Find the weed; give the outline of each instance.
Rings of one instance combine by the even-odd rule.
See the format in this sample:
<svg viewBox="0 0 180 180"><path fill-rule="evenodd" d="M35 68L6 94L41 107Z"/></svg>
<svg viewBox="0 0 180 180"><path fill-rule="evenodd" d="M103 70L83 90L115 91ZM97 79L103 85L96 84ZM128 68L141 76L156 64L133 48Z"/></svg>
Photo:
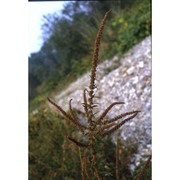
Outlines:
<svg viewBox="0 0 180 180"><path fill-rule="evenodd" d="M98 63L100 43L105 23L109 14L111 10L105 13L105 14L103 19L101 22L100 27L95 40L93 56L92 62L92 66L89 85L88 89L84 89L83 94L83 102L82 104L84 108L84 113L86 122L84 123L81 122L72 107L72 98L69 102L69 111L67 112L60 106L58 105L49 98L48 97L48 101L60 111L63 117L67 120L71 121L79 130L82 134L82 140L76 140L76 138L67 136L67 138L79 148L79 153L81 165L81 175L83 180L87 178L90 179L102 179L102 169L100 169L98 165L99 157L97 153L98 149L98 145L101 141L101 139L116 132L119 128L129 121L133 119L140 111L139 110L127 112L114 117L113 118L105 119L108 113L114 106L119 105L123 105L125 102L114 102L110 105L98 116L95 110L99 105L93 100L96 98L95 91L97 87L95 81L96 83L96 72ZM119 166L120 166L118 154L118 149L116 150L116 175L119 180ZM117 143L117 149L118 145Z"/></svg>

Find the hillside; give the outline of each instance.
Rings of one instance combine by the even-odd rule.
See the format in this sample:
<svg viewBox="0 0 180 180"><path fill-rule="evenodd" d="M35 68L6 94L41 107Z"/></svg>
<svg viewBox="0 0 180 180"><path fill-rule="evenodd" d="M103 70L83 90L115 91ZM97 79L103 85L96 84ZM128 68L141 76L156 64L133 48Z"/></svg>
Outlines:
<svg viewBox="0 0 180 180"><path fill-rule="evenodd" d="M126 103L121 106L115 106L113 110L108 113L109 117L114 117L119 111L123 113L126 111L137 110L137 109L141 111L135 119L123 126L123 130L121 135L124 140L135 144L138 143L138 151L134 158L136 159L136 165L138 165L141 157L145 156L150 153L151 149L151 37L144 38L144 40L129 51L122 57L114 56L113 60L107 60L103 63L99 65L97 75L97 89L96 96L98 96L97 102L99 103L98 110L103 111L105 107L109 106L113 102L118 101L122 101ZM73 98L73 104L76 109L83 111L82 102L82 95L83 89L87 87L89 83L89 72L83 76L73 83L69 85L67 89L59 93L54 97L55 101L65 109L67 109L69 100ZM132 169L135 167L132 165Z"/></svg>
<svg viewBox="0 0 180 180"><path fill-rule="evenodd" d="M111 6L112 10L103 33L104 34L101 42L100 61L102 62L106 59L111 58L116 54L123 54L151 34L151 4L149 0L138 0L134 1L130 0L131 1L106 1L102 3L101 1L95 1L82 2L84 1L69 2L61 14L49 14L44 17L44 23L42 27L43 44L40 51L31 54L28 59L29 67L29 98L32 109L37 107L38 96L46 96L50 93L55 91L64 90L67 86L89 70L91 65L90 61L92 54L94 41L99 25L104 13L108 11Z"/></svg>

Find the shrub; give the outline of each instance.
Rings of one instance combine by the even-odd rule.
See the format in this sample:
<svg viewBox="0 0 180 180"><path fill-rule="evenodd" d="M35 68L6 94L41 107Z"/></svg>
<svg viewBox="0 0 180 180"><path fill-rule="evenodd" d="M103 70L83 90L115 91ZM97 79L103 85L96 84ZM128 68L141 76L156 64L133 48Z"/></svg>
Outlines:
<svg viewBox="0 0 180 180"><path fill-rule="evenodd" d="M101 155L101 144L104 143L103 138L117 132L118 129L126 123L135 117L140 111L138 110L127 112L114 117L114 118L105 119L109 111L116 105L124 104L124 102L115 102L106 108L104 112L97 116L97 109L98 103L95 102L96 97L95 93L96 85L95 81L96 79L96 71L98 63L99 51L101 38L106 20L110 11L108 11L105 15L102 21L95 41L94 48L94 52L92 62L92 67L91 71L89 89L84 89L83 94L83 102L84 112L81 114L84 114L84 122L81 121L76 113L73 108L71 103L72 99L69 102L69 111L67 112L60 106L58 105L49 98L48 97L48 101L60 111L64 119L65 119L72 123L74 127L78 128L79 132L66 137L75 145L76 145L79 150L81 166L81 173L82 179L100 179L103 177L114 177L109 168L110 164L106 160L106 156ZM119 147L117 144L116 155L116 178L118 179L120 178L119 157ZM142 178L144 171L140 176ZM76 135L76 138L72 137ZM130 178L132 176L126 176Z"/></svg>

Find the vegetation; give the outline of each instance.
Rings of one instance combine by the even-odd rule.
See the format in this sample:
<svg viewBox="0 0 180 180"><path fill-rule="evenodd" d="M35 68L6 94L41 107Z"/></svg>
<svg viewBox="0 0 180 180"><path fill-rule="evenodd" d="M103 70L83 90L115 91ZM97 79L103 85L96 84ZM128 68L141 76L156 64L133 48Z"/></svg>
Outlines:
<svg viewBox="0 0 180 180"><path fill-rule="evenodd" d="M52 29L57 30L56 35L64 28L62 24L66 24L72 32L66 32L58 38L53 31L50 32L40 52L31 55L29 67L30 69L30 83L34 83L34 88L31 86L33 94L29 95L35 99L30 103L29 124L29 179L122 179L151 179L151 167L149 166L151 159L150 156L146 163L142 162L135 170L133 174L129 168L131 156L137 151L137 144L130 142L128 146L128 141L125 142L116 135L117 139L116 146L111 140L110 136L118 130L121 126L135 117L139 112L139 110L128 112L109 119L107 118L108 112L116 105L125 103L121 102L114 102L102 113L98 116L96 112L97 105L95 101L96 97L94 91L96 87L95 81L96 77L96 69L99 62L99 56L103 57L107 57L108 53L99 52L100 42L106 19L109 12L105 15L95 41L90 81L89 88L83 91L83 102L84 112L80 112L74 109L71 104L72 100L69 101L69 111L65 111L48 97L48 101L60 111L61 115L51 111L47 107L47 102L44 97L56 87L63 88L61 84L65 81L71 82L74 76L77 77L91 66L88 60L90 55L87 51L91 50L90 45L93 41L85 35L85 32L81 31L79 35L80 40L68 38L73 33L79 33L73 26L76 18L80 18L84 22L85 18L89 17L94 24L99 23L98 18L90 18L79 6L83 4L85 8L87 2L76 2L71 4L70 9L65 13L68 18L57 19L57 16L53 17L52 24L48 25ZM135 43L137 43L143 36L138 32L133 32L129 35L133 39L136 33L138 38L133 40L128 47L128 41L124 41L124 45L120 46L117 42L123 40L122 32L117 32L118 36L117 41L112 40L114 43L108 43L108 38L101 41L101 47L106 50L113 48L110 53L119 52L123 53ZM137 7L137 3L144 4L140 1L136 1L136 3L132 3L132 1L128 1L130 6L124 6L124 12L127 16L122 22L116 13L109 16L109 22L110 28L106 28L105 33L110 34L112 39L114 34L112 34L113 28L118 28L129 19L125 11L126 10L134 7L134 12ZM146 16L140 24L146 24L147 31L150 33L148 23L151 21L145 21L150 17ZM91 16L94 3L91 6L86 6L92 8L86 8ZM94 29L89 29L88 35L94 35ZM83 121L79 120L79 113L84 116ZM37 92L44 94L37 97ZM84 69L79 69L84 63ZM78 51L81 46L82 52ZM107 10L105 5L103 10ZM89 26L85 24L85 29ZM149 34L144 33L144 37ZM145 27L139 25L139 28ZM128 28L130 32L132 27ZM79 42L83 43L80 46ZM44 67L45 71L41 69ZM78 16L82 13L81 17ZM70 67L65 64L71 65ZM31 59L33 56L34 60Z"/></svg>
<svg viewBox="0 0 180 180"><path fill-rule="evenodd" d="M64 9L61 16L58 14L50 14L44 17L44 24L42 28L43 30L44 43L40 51L36 53L32 53L29 59L29 100L32 102L31 107L37 108L36 104L33 101L37 102L38 96L44 94L46 97L49 92L63 90L66 86L88 70L90 70L91 65L89 59L91 58L93 49L92 48L95 36L101 19L101 15L104 14L111 6L112 12L109 18L108 25L105 31L106 35L102 40L101 44L103 51L100 51L101 61L110 58L116 54L122 54L151 33L150 0L134 0L136 1L128 0L123 0L121 1L81 1L69 2Z"/></svg>
<svg viewBox="0 0 180 180"><path fill-rule="evenodd" d="M77 140L72 137L68 135L67 138L74 143L77 147L79 151L81 171L81 175L82 179L101 179L104 177L114 177L109 166L108 162L106 162L106 154L102 155L100 149L102 142L102 138L110 135L115 132L123 125L127 122L134 118L140 111L133 111L124 113L117 116L113 118L108 119L104 119L107 115L110 110L116 105L120 104L124 104L124 102L115 102L105 109L105 111L98 116L95 109L97 105L94 100L96 98L95 93L96 86L95 82L96 78L96 71L98 63L100 43L104 27L109 11L105 15L102 21L95 41L91 72L89 88L83 90L83 97L84 117L83 122L79 121L76 113L73 109L71 104L72 98L69 102L69 112L65 112L62 107L59 106L50 99L48 97L48 101L60 111L64 119L69 120L75 127L79 129L79 133L76 133L77 138L82 140ZM40 123L35 127L30 125L30 136L33 140L37 135L40 139L42 135L46 142L46 147L39 146L41 144L36 144L37 146L31 144L30 148L36 148L40 149L43 148L44 155L43 161L45 158L45 163L39 160L42 158L38 158L33 152L33 150L30 150L30 163L36 162L41 166L37 169L40 170L41 176L44 176L46 173L46 177L52 174L54 178L60 178L61 174L61 164L58 162L63 162L65 156L60 152L55 150L55 146L62 147L62 143L64 139L61 135L54 131L49 128L39 136L37 132L38 132L42 125L41 118L40 122L34 121ZM119 179L120 177L119 149L119 138L117 135L116 156L116 178ZM143 176L150 162L149 158L140 175L137 176L139 180ZM48 159L53 157L54 153L57 153L58 158L54 160L47 166ZM55 162L55 167L59 164L59 168L54 172L54 168L51 172L51 167L53 167ZM53 139L50 139L47 135L48 132L54 134ZM127 178L132 178L130 173L122 176L124 176ZM44 125L49 127L49 124L53 124L51 120ZM73 162L77 162L77 155L73 157ZM69 171L73 171L70 168L65 177L69 177ZM71 129L72 127L68 126L65 133ZM77 169L74 171L78 171L79 168L77 163L76 165ZM69 155L65 162L69 162ZM29 171L32 172L31 176L34 173L34 169ZM62 129L61 125L58 129ZM77 176L72 177L77 179ZM72 129L71 134L73 133L73 129ZM38 176L39 174L33 176Z"/></svg>
<svg viewBox="0 0 180 180"><path fill-rule="evenodd" d="M79 156L79 149L73 143L69 143L69 141L66 137L67 135L74 136L74 132L75 128L69 124L71 122L66 121L60 116L55 113L50 112L48 109L43 109L35 115L31 114L29 128L29 180L40 179L81 179L81 170L80 172L81 166ZM107 161L103 174L108 173L108 174L113 173L112 168L114 164L113 162L115 158L114 152L115 150L115 146L109 138L103 143L101 142L98 147L101 152L98 156L99 156L104 160L98 164L102 167ZM108 150L110 145L112 149Z"/></svg>
<svg viewBox="0 0 180 180"><path fill-rule="evenodd" d="M78 135L74 133L76 132L77 128L71 125L71 122L67 121L61 116L44 106L40 106L42 107L36 112L30 113L29 120L29 180L48 179L58 180L59 179L81 179L81 166L79 154L79 149L76 144L70 143L67 136L73 137ZM108 179L115 179L116 175L116 147L109 135L97 143L99 144L95 147L97 151L97 156L99 160L97 163L101 170L102 168L101 174ZM144 166L144 162L137 166L133 174L130 170L130 159L136 152L137 148L137 144L129 140L125 142L119 139L119 145L118 149L120 158L119 167L120 165L120 179L126 179L131 180L139 174L140 174ZM145 172L144 177L145 180L151 179L151 167L149 166Z"/></svg>

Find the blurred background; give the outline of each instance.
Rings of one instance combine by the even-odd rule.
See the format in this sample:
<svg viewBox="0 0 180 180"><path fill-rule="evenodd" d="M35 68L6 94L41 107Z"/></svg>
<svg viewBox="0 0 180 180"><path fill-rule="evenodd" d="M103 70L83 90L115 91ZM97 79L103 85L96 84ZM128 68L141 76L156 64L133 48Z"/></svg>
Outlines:
<svg viewBox="0 0 180 180"><path fill-rule="evenodd" d="M38 95L46 94L54 90L61 90L68 84L87 71L90 67L90 62L95 38L100 22L105 12L111 8L112 10L107 23L104 34L106 34L102 39L102 48L101 59L102 61L115 55L116 54L122 54L146 37L151 34L151 19L150 0L123 0L121 1L91 1L57 2L53 4L54 14L52 9L44 14L39 14L43 17L33 21L39 21L39 23L29 25L29 43L32 43L29 53L29 98L30 102L36 99ZM29 15L29 19L41 9L41 11L52 4L52 2L29 2L29 6L31 7ZM32 42L33 37L30 37L34 34L36 40Z"/></svg>
<svg viewBox="0 0 180 180"><path fill-rule="evenodd" d="M34 180L46 178L55 179L81 179L79 156L79 150L75 147L64 138L68 134L73 135L74 129L68 122L62 123L59 119L64 119L55 112L50 111L47 107L46 97L64 90L67 86L89 70L91 66L91 60L95 38L101 21L106 11L112 9L107 22L101 44L100 57L101 62L112 57L117 54L122 55L146 37L151 35L151 0L120 0L115 1L78 1L42 2L29 2L29 55L28 59L29 77L29 178ZM103 166L103 162L108 162L104 173L113 179L115 172L113 171L115 155L115 146L109 139L99 147L103 149L101 156L104 158L98 166ZM122 144L122 148L125 153L122 157L125 163L122 170L130 179L132 178L127 165L127 156L131 154L135 151L134 147L127 147Z"/></svg>

